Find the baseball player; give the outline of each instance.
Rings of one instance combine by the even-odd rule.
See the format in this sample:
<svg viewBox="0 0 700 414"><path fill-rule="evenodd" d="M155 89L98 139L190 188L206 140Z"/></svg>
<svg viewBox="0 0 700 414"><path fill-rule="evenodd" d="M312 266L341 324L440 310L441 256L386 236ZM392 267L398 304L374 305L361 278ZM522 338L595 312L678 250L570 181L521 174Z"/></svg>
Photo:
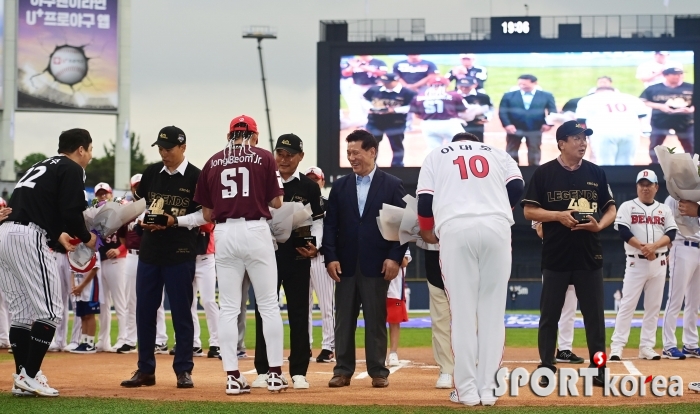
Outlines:
<svg viewBox="0 0 700 414"><path fill-rule="evenodd" d="M474 65L476 58L474 54L459 54L461 64L452 68L446 76L451 81L453 80L458 81L466 77L470 77L476 79L478 92L483 93L484 91L484 84L488 77L486 68L480 66ZM459 86L459 82L456 82L455 90L458 90Z"/></svg>
<svg viewBox="0 0 700 414"><path fill-rule="evenodd" d="M467 108L467 104L459 93L446 91L446 87L449 83L449 79L439 76L431 76L427 82L429 88L414 98L410 105L410 112L414 113L423 120L421 128L430 150L441 147L445 143L450 141L454 135L464 131L459 117Z"/></svg>
<svg viewBox="0 0 700 414"><path fill-rule="evenodd" d="M429 86L427 82L434 75L439 74L437 66L432 62L422 59L421 55L406 55L406 59L394 63L392 72L397 74L401 84L405 87L415 91L423 91Z"/></svg>
<svg viewBox="0 0 700 414"><path fill-rule="evenodd" d="M351 76L353 81L352 87L345 96L346 102L348 106L348 127L359 127L364 126L367 122L367 115L371 105L365 100L363 96L369 88L377 84L379 77L388 71L385 61L375 59L370 55L360 55L355 58L347 59L347 66L341 70L341 76Z"/></svg>
<svg viewBox="0 0 700 414"><path fill-rule="evenodd" d="M697 315L700 308L700 263L698 259L700 252L700 232L689 236L677 232L675 241L670 251L669 260L669 278L668 297L664 316L662 337L663 341L663 347L662 358L667 359L682 360L688 358L700 358L700 350L698 344ZM683 216L694 217L700 216L697 203L683 200L678 201L669 196L664 203L673 211L675 217ZM683 329L682 339L683 343L682 351L678 349L675 331L679 314L684 302Z"/></svg>
<svg viewBox="0 0 700 414"><path fill-rule="evenodd" d="M312 316L313 306L313 292L315 291L321 313L322 325L322 338L321 345L322 349L315 361L319 363L327 363L335 361L334 351L335 347L334 293L335 285L335 281L329 277L325 268L323 255L319 253L317 256L311 259L311 279L309 295L309 331L310 343L313 344ZM325 177L323 171L318 167L313 166L306 170L305 175L318 184L322 190L325 186ZM321 201L321 207L325 210L327 199L322 196ZM318 241L320 249L322 237Z"/></svg>
<svg viewBox="0 0 700 414"><path fill-rule="evenodd" d="M75 250L69 241L73 235L78 238L90 248L95 249L96 237L86 229L82 212L86 207L84 192L85 168L92 157L92 139L88 131L81 129L72 129L63 132L59 138L58 155L33 165L17 183L8 206L13 209L8 218L0 224L0 286L8 302L12 320L9 334L15 362L14 387L40 396L57 397L58 391L50 387L41 370L41 365L63 313L59 278L55 262L48 246L59 242L69 251Z"/></svg>
<svg viewBox="0 0 700 414"><path fill-rule="evenodd" d="M670 53L667 51L655 51L652 60L639 65L636 72L636 78L643 82L645 88L656 84L662 83L664 80L663 71L667 68L677 66L677 63L668 60Z"/></svg>
<svg viewBox="0 0 700 414"><path fill-rule="evenodd" d="M7 307L7 302L1 290L0 291L0 349L10 349L9 331L10 323L10 316ZM6 201L0 196L0 223L7 218L11 211L7 206Z"/></svg>
<svg viewBox="0 0 700 414"><path fill-rule="evenodd" d="M654 198L658 190L658 180L654 171L646 169L639 172L636 180L637 198L624 202L618 211L614 225L625 242L626 266L622 292L622 300L616 318L614 332L612 336L610 360L621 360L623 349L629 337L631 320L641 293L644 292L644 315L640 339L639 359L660 360L660 355L654 351L658 319L662 301L668 260L668 247L675 238L677 229L673 212L667 205L659 203Z"/></svg>
<svg viewBox="0 0 700 414"><path fill-rule="evenodd" d="M663 82L648 86L642 93L640 97L648 107L652 108L651 121L652 130L650 136L649 153L653 163L658 163L658 159L654 150L655 146L662 145L668 135L673 131L677 137L686 153L694 154L694 114L695 110L693 97L694 85L683 81L684 72L681 66L664 69L662 73L664 78Z"/></svg>
<svg viewBox="0 0 700 414"><path fill-rule="evenodd" d="M369 114L366 129L376 137L379 142L386 133L393 152L391 167L403 167L404 150L403 143L409 105L417 93L401 85L398 81L398 76L394 73L387 73L378 77L384 86L373 86L362 96L372 104Z"/></svg>
<svg viewBox="0 0 700 414"><path fill-rule="evenodd" d="M194 327L194 347L201 350L202 344L200 336L201 331L197 307L197 290L200 295L199 299L205 312L209 334L209 350L207 354L207 358L216 358L220 357L220 350L218 338L219 308L216 299L215 243L213 231L214 225L209 223L200 227L200 233L198 241L198 253L193 287L195 300L192 305L192 312Z"/></svg>
<svg viewBox="0 0 700 414"><path fill-rule="evenodd" d="M420 236L426 243L440 243L440 257L446 293L450 304L452 344L454 355L454 390L450 397L451 401L467 405L493 405L497 401L494 392L496 387L495 374L500 366L505 335L504 319L508 278L511 270L510 227L514 224L512 210L522 194L524 183L518 165L505 151L478 142L470 143L454 142L435 149L426 158L421 168L417 188ZM476 136L463 132L473 140L478 141Z"/></svg>
<svg viewBox="0 0 700 414"><path fill-rule="evenodd" d="M75 297L71 296L72 285L73 277L67 255L67 253L61 244L57 243L53 249L53 255L56 262L59 277L61 285L61 290L60 292L63 303L64 310L63 317L56 328L56 333L48 351L51 352L59 352L67 348L70 350L74 347L66 343L69 315L69 306L71 302L75 302ZM79 318L75 318L74 324L76 324L79 333L81 324ZM80 345L78 343L72 345Z"/></svg>
<svg viewBox="0 0 700 414"><path fill-rule="evenodd" d="M240 312L243 280L246 270L254 289L257 306L262 318L269 367L268 378L268 391L281 391L289 386L282 373L283 353L283 325L277 301L277 274L274 248L266 220L271 219L269 207L278 208L282 206L283 186L272 154L255 146L259 140L256 122L250 116L242 115L231 120L226 148L211 157L202 170L195 193L195 201L202 205L205 219L215 223L216 269L219 286L220 316L220 342L223 367L227 374L226 394L250 393L250 386L239 370L236 352L238 340L238 316Z"/></svg>
<svg viewBox="0 0 700 414"><path fill-rule="evenodd" d="M126 334L122 347L116 347L116 352L122 354L135 353L137 341L136 314L136 276L141 238L135 228L138 218L120 229L117 233L121 243L126 249L126 258L124 268L125 281L126 321ZM141 180L142 174L135 174L130 179L131 194L135 193ZM157 338L157 343L160 343Z"/></svg>
<svg viewBox="0 0 700 414"><path fill-rule="evenodd" d="M121 243L117 233L110 236L102 238L102 245L99 249L101 263L101 267L98 272L99 285L101 290L99 296L101 303L99 316L100 326L99 338L96 347L98 351L109 352L115 352L126 342L127 322L127 312L126 291L125 268L126 248ZM102 182L95 185L95 196L98 201L112 200L113 192L109 184ZM114 348L111 344L111 304L114 307L118 323L118 331L117 342Z"/></svg>
<svg viewBox="0 0 700 414"><path fill-rule="evenodd" d="M98 273L101 266L99 255L93 268L86 272L72 272L73 279L71 283L71 294L76 298L75 316L81 319L81 339L77 348L68 351L72 353L84 354L97 352L95 341L96 326L95 315L101 313L99 295L100 293Z"/></svg>
<svg viewBox="0 0 700 414"><path fill-rule="evenodd" d="M483 93L477 91L478 79L470 76L457 79L456 84L457 90L464 99L466 103L467 111L463 117L464 123L463 127L465 132L470 132L479 138L482 143L484 140L484 125L488 122L492 115L493 107L489 96Z"/></svg>
<svg viewBox="0 0 700 414"><path fill-rule="evenodd" d="M397 353L400 339L400 324L409 321L407 311L405 285L406 268L412 259L410 250L408 248L400 266L399 275L390 282L387 293L387 323L389 326L389 344L390 350L386 365L389 366L400 366L400 361Z"/></svg>
<svg viewBox="0 0 700 414"><path fill-rule="evenodd" d="M633 165L637 147L641 133L640 119L646 116L646 108L642 102L634 96L618 92L611 87L605 87L596 88L595 93L582 98L578 103L575 114L579 123L583 124L597 132L591 138L591 148L598 165Z"/></svg>
<svg viewBox="0 0 700 414"><path fill-rule="evenodd" d="M555 356L555 362L579 364L586 361L572 352L574 335L574 328L577 305L577 299L574 285L569 285L565 295L565 299L558 325L558 347ZM538 236L543 239L542 223L533 221L532 226L536 231Z"/></svg>

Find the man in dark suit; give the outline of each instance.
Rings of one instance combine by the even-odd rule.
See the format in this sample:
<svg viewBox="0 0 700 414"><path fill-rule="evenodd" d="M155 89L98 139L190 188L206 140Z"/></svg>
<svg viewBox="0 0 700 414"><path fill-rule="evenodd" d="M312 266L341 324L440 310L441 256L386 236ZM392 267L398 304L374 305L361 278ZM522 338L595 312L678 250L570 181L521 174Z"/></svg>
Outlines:
<svg viewBox="0 0 700 414"><path fill-rule="evenodd" d="M329 383L330 388L348 386L356 368L355 333L360 306L362 306L365 323L365 342L367 369L374 387L380 388L387 387L389 371L385 365L387 349L386 310L386 299L389 282L397 276L407 246L385 240L381 235L376 220L383 203L404 208L405 203L402 199L406 194L400 179L384 172L376 167L377 141L373 135L363 130L356 130L347 136L347 156L354 172L335 181L329 196L325 218L322 248L328 274L337 282L335 291L336 309L335 335L336 341L336 364L333 377Z"/></svg>
<svg viewBox="0 0 700 414"><path fill-rule="evenodd" d="M500 103L499 112L499 118L506 131L506 150L517 163L519 161L518 152L522 137L525 137L528 150L528 166L540 166L541 150L540 151L542 133L550 130L552 126L547 124L545 120L545 115L557 112L554 98L551 93L543 91L537 87L537 77L525 73L518 78L518 90L505 93Z"/></svg>

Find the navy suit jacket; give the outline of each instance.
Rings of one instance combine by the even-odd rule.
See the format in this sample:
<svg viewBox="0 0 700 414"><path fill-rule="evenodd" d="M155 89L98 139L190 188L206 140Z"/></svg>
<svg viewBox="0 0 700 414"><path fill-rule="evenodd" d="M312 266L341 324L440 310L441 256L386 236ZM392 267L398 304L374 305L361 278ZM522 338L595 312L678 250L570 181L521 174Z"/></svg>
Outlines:
<svg viewBox="0 0 700 414"><path fill-rule="evenodd" d="M382 268L385 259L391 259L400 264L403 259L407 246L383 239L376 220L383 203L405 208L405 203L402 199L406 194L400 179L377 168L372 180L362 216L359 213L355 173L351 173L339 179L334 183L329 196L324 222L323 241L321 250L326 264L339 260L341 268L341 277L353 277L357 271L358 256L362 274L367 277L383 277Z"/></svg>
<svg viewBox="0 0 700 414"><path fill-rule="evenodd" d="M530 107L526 111L520 90L513 91L505 93L500 103L499 110L499 117L503 126L514 125L518 130L525 131L539 131L542 125L546 124L544 115L558 112L557 111L554 98L551 93L539 90L535 91Z"/></svg>

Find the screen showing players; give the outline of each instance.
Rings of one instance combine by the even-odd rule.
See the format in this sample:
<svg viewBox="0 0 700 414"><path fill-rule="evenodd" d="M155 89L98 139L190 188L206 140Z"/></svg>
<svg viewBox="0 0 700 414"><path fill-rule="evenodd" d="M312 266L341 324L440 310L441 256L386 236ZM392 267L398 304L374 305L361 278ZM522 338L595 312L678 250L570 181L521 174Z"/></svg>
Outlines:
<svg viewBox="0 0 700 414"><path fill-rule="evenodd" d="M694 152L694 107L693 93L694 55L692 51L622 51L616 52L381 55L344 56L340 62L340 167L348 167L345 137L354 129L365 128L380 140L378 163L379 167L419 167L429 151L450 141L457 132L471 132L488 144L505 150L522 166L536 166L553 159L559 154L555 137L556 128L567 120L577 120L593 130L585 158L600 165L646 165L657 162L653 149L657 144L675 147L677 152Z"/></svg>

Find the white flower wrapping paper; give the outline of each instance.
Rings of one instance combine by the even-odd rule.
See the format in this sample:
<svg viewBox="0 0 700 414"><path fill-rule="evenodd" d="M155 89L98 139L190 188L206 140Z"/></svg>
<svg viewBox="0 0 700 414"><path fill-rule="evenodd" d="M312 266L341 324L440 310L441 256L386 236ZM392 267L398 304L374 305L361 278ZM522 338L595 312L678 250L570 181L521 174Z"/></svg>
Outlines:
<svg viewBox="0 0 700 414"><path fill-rule="evenodd" d="M411 242L417 242L422 240L419 234L420 228L419 229L417 210L417 199L410 195L406 195L403 199L407 204L405 208L384 204L377 217L377 221L380 232L385 239L389 241L399 241L401 245Z"/></svg>
<svg viewBox="0 0 700 414"><path fill-rule="evenodd" d="M698 153L692 156L687 153L670 154L667 146L656 146L654 150L659 160L659 163L663 171L666 182L667 189L670 196L677 200L684 200L696 202L700 202L700 177L698 174ZM693 217L681 216L676 208L674 212L674 217L681 233L685 236L692 236L700 231L700 224L697 218Z"/></svg>
<svg viewBox="0 0 700 414"><path fill-rule="evenodd" d="M93 231L102 237L106 237L113 234L124 225L134 220L146 210L146 203L144 199L128 204L122 204L115 202L108 202L99 207L93 207L86 209L83 213L86 226L88 230ZM83 243L79 243L76 247L75 251L69 254L69 260L80 268L86 266L90 261L95 252Z"/></svg>
<svg viewBox="0 0 700 414"><path fill-rule="evenodd" d="M272 219L267 221L272 235L278 243L285 243L291 235L292 230L307 225L311 225L311 220L312 212L310 204L305 205L300 202L283 202L282 206L278 209L270 209L272 215Z"/></svg>

